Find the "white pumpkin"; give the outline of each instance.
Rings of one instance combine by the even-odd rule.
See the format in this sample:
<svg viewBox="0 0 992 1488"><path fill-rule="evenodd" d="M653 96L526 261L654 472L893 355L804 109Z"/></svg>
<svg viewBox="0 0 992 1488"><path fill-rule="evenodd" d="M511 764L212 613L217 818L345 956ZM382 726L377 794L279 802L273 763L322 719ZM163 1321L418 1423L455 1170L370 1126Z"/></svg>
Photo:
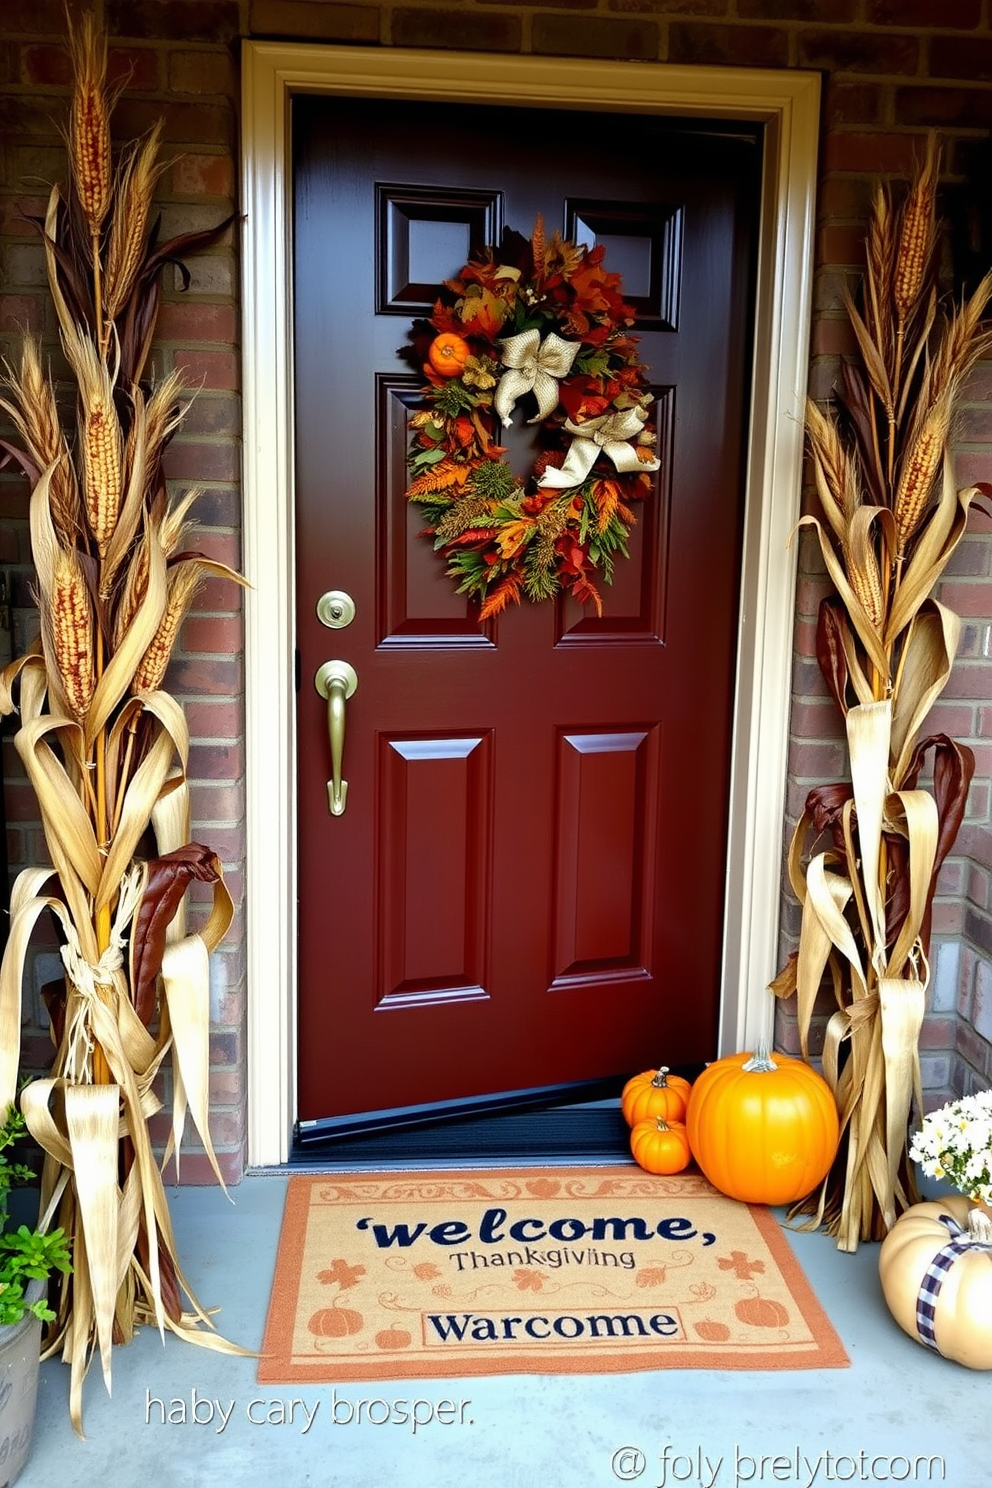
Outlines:
<svg viewBox="0 0 992 1488"><path fill-rule="evenodd" d="M992 1370L992 1221L987 1212L959 1195L944 1200L923 1202L909 1208L896 1222L880 1247L879 1271L884 1297L894 1318L907 1334L949 1359L976 1370Z"/></svg>

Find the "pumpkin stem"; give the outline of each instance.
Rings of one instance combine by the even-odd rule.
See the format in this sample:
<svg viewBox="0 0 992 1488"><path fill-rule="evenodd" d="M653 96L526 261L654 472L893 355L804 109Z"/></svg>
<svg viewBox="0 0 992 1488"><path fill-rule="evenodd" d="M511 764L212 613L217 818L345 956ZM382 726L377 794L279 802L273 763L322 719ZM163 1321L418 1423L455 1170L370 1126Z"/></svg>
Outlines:
<svg viewBox="0 0 992 1488"><path fill-rule="evenodd" d="M662 1066L658 1070L651 1082L652 1086L658 1088L667 1088L667 1077L670 1067Z"/></svg>
<svg viewBox="0 0 992 1488"><path fill-rule="evenodd" d="M761 1073L775 1071L778 1067L770 1056L767 1039L763 1037L758 1039L754 1055L742 1067L745 1072L756 1072Z"/></svg>
<svg viewBox="0 0 992 1488"><path fill-rule="evenodd" d="M969 1211L967 1219L968 1237L970 1241L983 1245L992 1245L992 1219L982 1208L976 1208Z"/></svg>

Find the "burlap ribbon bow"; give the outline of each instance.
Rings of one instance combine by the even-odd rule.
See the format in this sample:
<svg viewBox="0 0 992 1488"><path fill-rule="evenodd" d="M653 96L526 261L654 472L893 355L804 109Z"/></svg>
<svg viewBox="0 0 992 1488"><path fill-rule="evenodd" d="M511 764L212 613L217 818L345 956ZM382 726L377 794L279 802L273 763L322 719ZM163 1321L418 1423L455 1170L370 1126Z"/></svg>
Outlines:
<svg viewBox="0 0 992 1488"><path fill-rule="evenodd" d="M540 488L566 489L582 484L600 454L606 454L620 474L636 471L652 472L661 468L659 459L641 460L636 445L630 442L641 434L647 415L643 408L633 407L617 413L603 415L578 425L567 419L563 427L574 436L565 461L561 468L548 467L538 484Z"/></svg>
<svg viewBox="0 0 992 1488"><path fill-rule="evenodd" d="M499 382L494 399L494 407L504 427L510 427L513 409L519 398L532 391L537 399L538 413L529 422L534 423L546 419L558 405L558 380L568 375L581 344L565 341L552 332L541 342L539 330L533 329L502 340L502 365L507 368Z"/></svg>

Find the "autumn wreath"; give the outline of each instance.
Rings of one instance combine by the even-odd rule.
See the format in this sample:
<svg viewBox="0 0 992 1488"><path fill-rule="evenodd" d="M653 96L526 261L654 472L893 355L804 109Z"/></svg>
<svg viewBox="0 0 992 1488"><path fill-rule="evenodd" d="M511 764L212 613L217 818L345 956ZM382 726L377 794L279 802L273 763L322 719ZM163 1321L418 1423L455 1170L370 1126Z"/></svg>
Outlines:
<svg viewBox="0 0 992 1488"><path fill-rule="evenodd" d="M636 519L631 504L648 495L659 463L654 454L655 437L647 421L652 395L631 334L635 311L622 300L620 275L603 270L604 248L587 249L556 234L547 240L539 218L531 239L507 228L499 247L471 260L446 285L430 319L414 322L406 355L427 375L421 408L412 416L411 478L405 495L424 509L426 528L461 591L480 601L482 621L523 596L539 602L567 588L578 601L603 609L593 578L611 582L615 555L627 556L626 537ZM524 481L512 472L497 436L522 398L530 404L528 423L540 425L533 468Z"/></svg>

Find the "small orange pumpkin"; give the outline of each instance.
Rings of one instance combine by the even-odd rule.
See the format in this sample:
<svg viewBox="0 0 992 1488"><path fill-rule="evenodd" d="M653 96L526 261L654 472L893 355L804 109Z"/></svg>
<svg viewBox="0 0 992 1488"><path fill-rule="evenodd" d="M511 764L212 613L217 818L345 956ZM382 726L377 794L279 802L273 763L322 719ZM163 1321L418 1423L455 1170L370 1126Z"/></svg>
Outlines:
<svg viewBox="0 0 992 1488"><path fill-rule="evenodd" d="M463 338L454 333L444 332L435 337L429 348L428 357L431 366L441 377L454 377L459 375L464 368L470 353L469 345Z"/></svg>
<svg viewBox="0 0 992 1488"><path fill-rule="evenodd" d="M684 1121L692 1084L681 1076L672 1075L666 1065L656 1070L649 1070L634 1076L624 1085L621 1097L621 1108L628 1125L632 1127L642 1120L656 1116L665 1120Z"/></svg>
<svg viewBox="0 0 992 1488"><path fill-rule="evenodd" d="M659 1117L651 1117L636 1124L631 1131L630 1146L635 1160L645 1171L660 1175L669 1175L684 1171L691 1159L691 1152L685 1126L680 1122L667 1122Z"/></svg>
<svg viewBox="0 0 992 1488"><path fill-rule="evenodd" d="M826 1081L804 1061L776 1053L771 1059L766 1044L760 1041L754 1055L740 1053L711 1063L695 1081L685 1118L692 1153L707 1179L724 1194L743 1202L776 1205L792 1203L810 1193L826 1175L836 1154L839 1138L839 1122L835 1098Z"/></svg>

